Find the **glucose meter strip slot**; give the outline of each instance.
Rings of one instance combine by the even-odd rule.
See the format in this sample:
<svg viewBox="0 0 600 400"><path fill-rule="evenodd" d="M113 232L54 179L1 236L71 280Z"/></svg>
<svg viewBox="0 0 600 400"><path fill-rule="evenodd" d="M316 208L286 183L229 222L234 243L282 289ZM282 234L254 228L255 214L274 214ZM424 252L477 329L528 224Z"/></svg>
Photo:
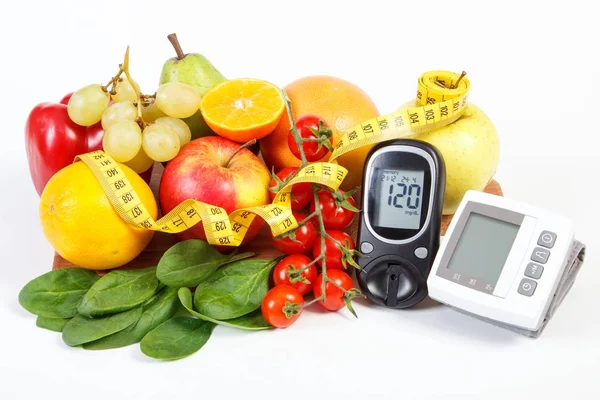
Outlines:
<svg viewBox="0 0 600 400"><path fill-rule="evenodd" d="M582 243L576 240L572 243L570 257L567 259L565 269L554 294L543 322L539 330L533 331L517 327L508 324L504 324L494 320L470 313L464 310L448 305L454 310L463 313L483 321L509 330L522 335L532 338L538 338L570 290L583 263L585 256L586 246Z"/></svg>

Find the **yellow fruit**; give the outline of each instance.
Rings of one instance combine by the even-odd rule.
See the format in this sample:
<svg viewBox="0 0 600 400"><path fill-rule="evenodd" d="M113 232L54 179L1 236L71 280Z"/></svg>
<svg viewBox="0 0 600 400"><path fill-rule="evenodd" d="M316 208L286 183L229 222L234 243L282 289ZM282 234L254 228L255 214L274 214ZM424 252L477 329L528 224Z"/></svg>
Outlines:
<svg viewBox="0 0 600 400"><path fill-rule="evenodd" d="M154 231L146 230L129 225L116 213L92 171L83 162L77 162L62 169L50 179L41 196L39 211L42 228L47 239L58 254L76 266L94 270L103 270L123 266L139 255L152 239ZM157 218L157 204L150 187L132 170L123 164L119 164L152 217Z"/></svg>
<svg viewBox="0 0 600 400"><path fill-rule="evenodd" d="M363 90L348 81L339 78L328 76L309 76L297 80L291 83L284 88L291 102L294 118L297 119L306 114L314 114L323 119L333 131L333 144L336 145L342 135L351 131L357 125L367 120L378 116L379 112L375 104ZM287 138L290 126L287 115L284 114L274 132L261 140L261 153L268 168L274 167L276 171L292 166L299 166L300 162L289 150ZM372 146L366 146L345 154L336 160L348 170L348 174L341 187L346 190L353 189L361 184L364 162L368 152ZM329 153L319 161L326 162L331 154Z"/></svg>
<svg viewBox="0 0 600 400"><path fill-rule="evenodd" d="M482 191L493 177L499 164L500 150L499 139L495 128L488 116L480 109L472 104L468 104L464 113L456 122L433 131L418 135L414 138L433 144L441 153L446 167L446 188L444 198L443 214L454 214L466 192L470 190ZM400 109L416 106L414 101L403 105Z"/></svg>
<svg viewBox="0 0 600 400"><path fill-rule="evenodd" d="M235 79L225 81L213 87L202 96L200 110L208 126L219 135L235 142L244 143L253 139L260 139L270 134L278 123L285 109L285 105L281 91L278 87L266 81L255 79Z"/></svg>

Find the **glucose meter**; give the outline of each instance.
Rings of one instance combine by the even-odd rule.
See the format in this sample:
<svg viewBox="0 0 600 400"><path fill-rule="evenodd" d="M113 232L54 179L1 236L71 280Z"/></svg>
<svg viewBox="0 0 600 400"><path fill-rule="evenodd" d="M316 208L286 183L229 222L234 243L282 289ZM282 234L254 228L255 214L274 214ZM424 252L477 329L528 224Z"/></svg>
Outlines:
<svg viewBox="0 0 600 400"><path fill-rule="evenodd" d="M427 276L439 246L443 198L445 187L445 169L442 156L434 147L424 142L412 139L397 139L376 144L369 152L363 174L361 209L357 239L359 249L362 254L357 261L361 268L357 273L357 280L362 291L372 302L391 308L405 308L415 305L427 295Z"/></svg>
<svg viewBox="0 0 600 400"><path fill-rule="evenodd" d="M573 223L568 219L555 213L503 197L469 190L464 197L451 222L432 266L428 281L429 294L431 298L459 310L531 337L539 336L544 327L571 287L584 260L585 246L575 239Z"/></svg>

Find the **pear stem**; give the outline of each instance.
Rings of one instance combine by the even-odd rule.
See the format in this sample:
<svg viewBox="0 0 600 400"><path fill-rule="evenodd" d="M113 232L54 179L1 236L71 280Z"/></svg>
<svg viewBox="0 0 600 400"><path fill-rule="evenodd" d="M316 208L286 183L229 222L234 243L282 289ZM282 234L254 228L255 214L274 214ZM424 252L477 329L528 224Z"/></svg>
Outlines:
<svg viewBox="0 0 600 400"><path fill-rule="evenodd" d="M232 160L238 152L239 152L243 149L253 145L257 142L256 139L253 139L247 142L242 145L237 149L233 153L225 164L226 169L227 168Z"/></svg>
<svg viewBox="0 0 600 400"><path fill-rule="evenodd" d="M182 60L185 56L185 54L182 49L177 37L176 33L172 33L167 36L168 40L170 41L176 52L178 60Z"/></svg>

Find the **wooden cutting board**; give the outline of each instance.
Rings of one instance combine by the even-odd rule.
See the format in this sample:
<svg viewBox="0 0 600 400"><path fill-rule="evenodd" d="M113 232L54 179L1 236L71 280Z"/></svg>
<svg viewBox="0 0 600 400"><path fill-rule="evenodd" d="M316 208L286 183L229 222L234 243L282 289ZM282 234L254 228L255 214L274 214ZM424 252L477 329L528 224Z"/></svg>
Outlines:
<svg viewBox="0 0 600 400"><path fill-rule="evenodd" d="M153 239L144 251L135 259L120 269L126 269L141 268L156 265L166 250L177 242L173 235L162 232L156 232ZM241 247L239 251L252 251L256 253L257 257L264 258L275 258L282 254L271 245L269 228L265 225L260 234L248 244ZM158 188L163 169L162 164L156 163L153 172L150 185L156 197L158 196ZM56 253L55 254L52 269L71 267L75 266ZM485 189L486 192L502 196L503 192L498 182L492 180ZM354 239L356 239L358 224L356 217L354 221L346 230ZM441 230L443 236L452 219L452 215L445 215L442 220ZM101 275L106 272L100 272Z"/></svg>

